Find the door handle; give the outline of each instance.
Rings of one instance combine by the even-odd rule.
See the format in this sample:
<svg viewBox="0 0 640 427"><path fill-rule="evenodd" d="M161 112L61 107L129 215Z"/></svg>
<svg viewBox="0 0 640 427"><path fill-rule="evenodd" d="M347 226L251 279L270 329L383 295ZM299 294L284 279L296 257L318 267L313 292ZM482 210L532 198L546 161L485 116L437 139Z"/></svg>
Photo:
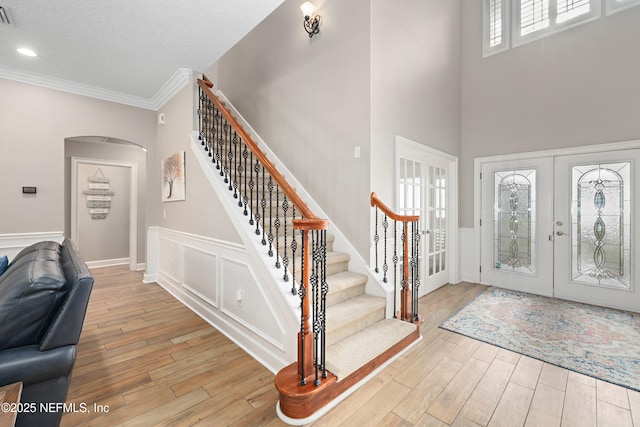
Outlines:
<svg viewBox="0 0 640 427"><path fill-rule="evenodd" d="M556 234L557 236L561 236L565 235L565 233L561 231L557 231Z"/></svg>

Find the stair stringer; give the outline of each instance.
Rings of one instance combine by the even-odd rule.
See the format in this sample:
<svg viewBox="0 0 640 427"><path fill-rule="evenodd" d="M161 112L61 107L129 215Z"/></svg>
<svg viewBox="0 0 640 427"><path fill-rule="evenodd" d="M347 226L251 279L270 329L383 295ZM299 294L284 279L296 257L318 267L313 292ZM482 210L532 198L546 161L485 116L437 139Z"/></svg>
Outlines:
<svg viewBox="0 0 640 427"><path fill-rule="evenodd" d="M336 225L330 220L328 232L335 235L334 250L346 253L350 255L349 270L364 275L368 278L365 289L367 294L386 298L386 317L391 319L394 315L394 303L393 286L382 281L379 275L375 273L365 260ZM258 146L278 170L306 203L313 213L320 218L330 218L279 158L274 153L265 142L227 98L221 90L217 90L216 95Z"/></svg>

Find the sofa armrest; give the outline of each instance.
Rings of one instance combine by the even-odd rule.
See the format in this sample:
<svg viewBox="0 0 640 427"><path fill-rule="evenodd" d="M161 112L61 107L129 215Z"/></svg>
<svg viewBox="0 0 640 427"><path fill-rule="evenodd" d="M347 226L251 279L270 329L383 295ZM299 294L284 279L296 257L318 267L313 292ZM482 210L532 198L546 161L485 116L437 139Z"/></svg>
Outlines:
<svg viewBox="0 0 640 427"><path fill-rule="evenodd" d="M40 351L38 345L33 345L10 349L0 350L0 385L5 385L21 381L25 387L55 378L62 377L67 377L72 371L76 355L76 350L74 345L61 347L45 351Z"/></svg>

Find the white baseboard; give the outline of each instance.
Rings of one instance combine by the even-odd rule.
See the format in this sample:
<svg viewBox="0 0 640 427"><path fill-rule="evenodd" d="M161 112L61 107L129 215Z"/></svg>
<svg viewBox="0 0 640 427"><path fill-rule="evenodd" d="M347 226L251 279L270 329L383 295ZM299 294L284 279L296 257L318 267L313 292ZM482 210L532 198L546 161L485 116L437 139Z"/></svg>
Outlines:
<svg viewBox="0 0 640 427"><path fill-rule="evenodd" d="M113 266L129 264L130 260L129 258L121 258L117 259L101 260L95 261L91 261L85 262L89 268L97 268Z"/></svg>

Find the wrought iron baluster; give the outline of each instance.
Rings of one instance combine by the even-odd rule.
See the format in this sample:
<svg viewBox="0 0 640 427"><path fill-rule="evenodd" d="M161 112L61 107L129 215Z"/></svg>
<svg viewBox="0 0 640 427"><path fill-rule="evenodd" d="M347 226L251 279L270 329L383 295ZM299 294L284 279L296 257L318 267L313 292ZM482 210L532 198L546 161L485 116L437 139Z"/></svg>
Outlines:
<svg viewBox="0 0 640 427"><path fill-rule="evenodd" d="M218 116L218 141L216 155L218 162L217 167L220 171L220 176L224 177L224 172L223 165L224 161L222 153L223 153L224 141L224 133L226 129L226 123L223 117Z"/></svg>
<svg viewBox="0 0 640 427"><path fill-rule="evenodd" d="M255 212L253 201L253 193L255 186L254 172L258 173L253 165L253 151L250 154L250 165L253 166L249 169L251 174L249 183L250 193L249 191L250 215L249 224L252 225L254 224L254 220Z"/></svg>
<svg viewBox="0 0 640 427"><path fill-rule="evenodd" d="M320 385L319 373L320 333L321 329L320 324L320 306L319 277L319 261L318 232L314 230L310 230L306 232L311 236L311 268L310 283L312 291L313 323L314 345L314 368L315 374L314 385Z"/></svg>
<svg viewBox="0 0 640 427"><path fill-rule="evenodd" d="M234 192L235 196L234 197L238 199L238 206L241 207L243 206L243 203L241 195L242 187L243 169L242 158L237 153L238 148L236 145L236 151L235 155L236 159L236 181L234 181ZM236 138L238 139L237 143L238 145L242 144L242 138Z"/></svg>
<svg viewBox="0 0 640 427"><path fill-rule="evenodd" d="M232 141L231 143L232 135L232 129L230 125L225 121L225 126L224 131L225 135L224 142L225 147L224 160L224 168L223 166L224 174L224 183L229 184L228 188L231 192L232 188L231 179L231 173L232 147ZM228 152L226 147L228 146Z"/></svg>
<svg viewBox="0 0 640 427"><path fill-rule="evenodd" d="M301 355L300 360L302 361L306 360L305 357L305 318L304 314L305 310L305 306L306 290L304 286L300 286L298 292L301 302L301 312L303 313L301 317L300 338L301 343L300 347L300 351ZM300 385L306 385L305 363L300 364L301 376ZM302 232L302 264L301 268L304 275L304 269L305 267L304 260L305 234L306 233Z"/></svg>
<svg viewBox="0 0 640 427"><path fill-rule="evenodd" d="M379 241L378 226L378 209L376 206L375 211L375 227L374 238L373 238L375 245L375 266L374 271L379 274L378 261L378 245Z"/></svg>
<svg viewBox="0 0 640 427"><path fill-rule="evenodd" d="M266 179L266 172L264 168L262 168L262 188L260 206L262 209L262 238L261 243L266 246L267 243L265 231L266 229L266 204L267 206L266 197L265 183Z"/></svg>
<svg viewBox="0 0 640 427"><path fill-rule="evenodd" d="M394 312L393 314L394 318L397 318L397 267L399 259L397 253L397 221L394 220L393 226L394 236L394 242L393 247L394 251L392 259L394 268L394 276L393 280L394 290Z"/></svg>
<svg viewBox="0 0 640 427"><path fill-rule="evenodd" d="M236 200L238 198L237 187L237 151L238 137L236 132L234 129L233 133L233 137L230 146L229 157L230 155L229 163L231 171L230 172L230 181L229 190L234 192L233 196Z"/></svg>
<svg viewBox="0 0 640 427"><path fill-rule="evenodd" d="M259 191L259 183L261 166L258 159L256 157L256 162L254 168L256 175L256 191L255 208L255 212L254 214L256 229L255 231L256 235L260 235L260 212L259 206L260 208Z"/></svg>
<svg viewBox="0 0 640 427"><path fill-rule="evenodd" d="M321 358L322 378L327 378L326 361L325 357L326 353L326 301L329 290L329 286L327 280L327 231L322 229L321 234L321 284L322 282L321 296L321 349L322 347Z"/></svg>
<svg viewBox="0 0 640 427"><path fill-rule="evenodd" d="M292 251L291 256L292 272L291 270L292 278L292 292L295 296L296 290L296 253L297 249L296 232L295 227L292 232L292 236L291 247ZM295 205L292 204L292 219L295 219L296 214L296 210Z"/></svg>
<svg viewBox="0 0 640 427"><path fill-rule="evenodd" d="M405 243L407 236L406 230L407 226L406 222L402 222L402 229L401 240L403 247L403 264L401 284L401 297L400 306L401 316L401 320L406 321L406 304L405 306L406 295L408 284L407 279L407 254L404 249L406 248Z"/></svg>
<svg viewBox="0 0 640 427"><path fill-rule="evenodd" d="M271 176L269 176L269 181L267 187L269 191L269 230L267 235L269 246L268 250L268 254L271 258L273 255L273 244L274 240L272 220L273 212L273 192L274 184Z"/></svg>
<svg viewBox="0 0 640 427"><path fill-rule="evenodd" d="M276 261L275 265L278 270L281 266L280 248L279 235L279 231L281 224L279 212L280 212L280 187L276 184L276 215L274 223L275 233L275 241L276 257Z"/></svg>
<svg viewBox="0 0 640 427"><path fill-rule="evenodd" d="M249 155L246 143L243 143L243 151L242 156L244 161L244 165L243 169L244 173L244 190L242 196L242 201L244 208L243 214L246 216L248 215L248 202L247 179L247 172L251 171L247 168L247 162Z"/></svg>
<svg viewBox="0 0 640 427"><path fill-rule="evenodd" d="M284 225L284 241L282 262L284 270L284 274L283 279L286 283L289 279L289 274L288 270L289 262L288 252L289 248L287 244L287 232L288 226L287 213L289 209L289 203L287 197L285 193L282 207L283 211ZM297 294L294 286L291 291L293 295Z"/></svg>
<svg viewBox="0 0 640 427"><path fill-rule="evenodd" d="M204 94L201 87L198 87L198 108L197 112L198 120L198 137L202 145L204 145L203 122L203 106Z"/></svg>
<svg viewBox="0 0 640 427"><path fill-rule="evenodd" d="M387 233L389 224L388 219L386 214L384 214L383 221L382 226L383 224L384 236L384 250L383 273L383 283L387 283L388 279L387 278L388 265L387 260Z"/></svg>

